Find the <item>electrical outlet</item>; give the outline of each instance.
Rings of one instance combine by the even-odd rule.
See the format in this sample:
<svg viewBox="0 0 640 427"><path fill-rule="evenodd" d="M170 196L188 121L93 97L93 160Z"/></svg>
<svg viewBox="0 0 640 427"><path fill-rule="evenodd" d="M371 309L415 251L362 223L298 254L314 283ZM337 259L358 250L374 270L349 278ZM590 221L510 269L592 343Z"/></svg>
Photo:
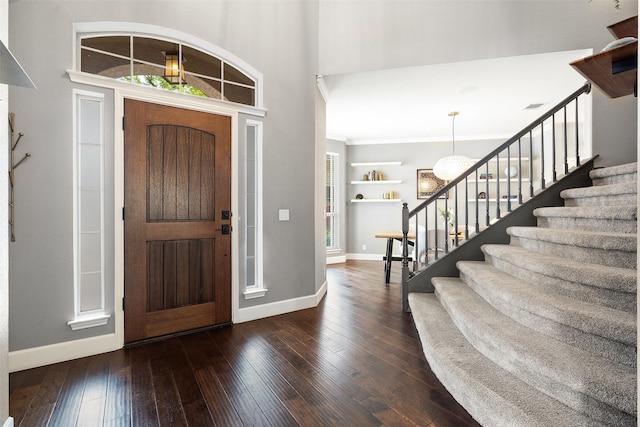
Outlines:
<svg viewBox="0 0 640 427"><path fill-rule="evenodd" d="M367 248L366 244L363 244L362 246L362 250L365 251L367 250Z"/></svg>

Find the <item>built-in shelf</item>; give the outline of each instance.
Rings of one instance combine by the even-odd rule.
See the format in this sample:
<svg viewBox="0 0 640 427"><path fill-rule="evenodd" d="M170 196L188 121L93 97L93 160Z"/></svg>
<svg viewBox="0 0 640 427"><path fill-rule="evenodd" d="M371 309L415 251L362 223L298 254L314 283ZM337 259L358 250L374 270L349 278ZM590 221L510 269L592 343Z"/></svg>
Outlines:
<svg viewBox="0 0 640 427"><path fill-rule="evenodd" d="M363 184L367 185L378 184L399 184L403 182L400 180L386 180L366 181L361 180L359 181L351 181L351 184Z"/></svg>
<svg viewBox="0 0 640 427"><path fill-rule="evenodd" d="M349 164L353 167L368 166L399 166L403 163L400 161L391 161L389 162L358 162Z"/></svg>
<svg viewBox="0 0 640 427"><path fill-rule="evenodd" d="M351 199L352 204L353 203L394 203L401 202L401 199Z"/></svg>
<svg viewBox="0 0 640 427"><path fill-rule="evenodd" d="M638 16L633 16L617 23L611 25L607 27L614 37L618 39L626 37L638 37Z"/></svg>

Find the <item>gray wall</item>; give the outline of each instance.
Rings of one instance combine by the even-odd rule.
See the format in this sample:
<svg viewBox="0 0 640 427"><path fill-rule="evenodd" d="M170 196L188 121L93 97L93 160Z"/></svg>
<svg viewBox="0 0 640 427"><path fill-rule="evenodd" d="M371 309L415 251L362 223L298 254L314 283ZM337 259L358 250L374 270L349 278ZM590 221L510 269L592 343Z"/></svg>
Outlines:
<svg viewBox="0 0 640 427"><path fill-rule="evenodd" d="M340 1L320 2L320 72L325 75L493 58L589 48L599 51L613 39L606 27L638 13L638 1L622 1L620 9L615 9L613 0L563 1L548 0L538 1L487 1L407 0L402 2L386 1ZM636 123L637 101L632 95L612 100L597 92L594 98L593 152L601 155L598 165L620 164L636 159Z"/></svg>
<svg viewBox="0 0 640 427"><path fill-rule="evenodd" d="M265 85L264 98L268 112L264 120L264 279L269 290L266 297L247 301L240 297L241 307L274 302L314 294L323 271L316 272L318 218L314 220L316 197L316 93L318 16L316 3L280 1L214 2L190 1L175 2L149 1L141 2L85 1L15 1L9 5L11 47L38 86L38 91L11 88L10 102L25 135L22 144L34 154L19 170L16 189L17 242L11 244L10 265L10 349L17 350L113 332L113 318L103 327L73 332L65 323L73 317L72 236L72 87L81 87L70 82L64 71L72 66L72 23L77 22L104 21L127 21L161 26L188 33L229 51L263 73ZM113 256L108 254L110 280L107 285L108 311L113 313ZM290 209L290 222L278 222L279 208ZM113 112L113 94L106 90L109 111ZM107 170L106 180L113 187L113 171ZM109 243L113 255L113 232L110 228ZM107 205L107 213L113 212L113 205ZM108 143L112 154L112 136Z"/></svg>

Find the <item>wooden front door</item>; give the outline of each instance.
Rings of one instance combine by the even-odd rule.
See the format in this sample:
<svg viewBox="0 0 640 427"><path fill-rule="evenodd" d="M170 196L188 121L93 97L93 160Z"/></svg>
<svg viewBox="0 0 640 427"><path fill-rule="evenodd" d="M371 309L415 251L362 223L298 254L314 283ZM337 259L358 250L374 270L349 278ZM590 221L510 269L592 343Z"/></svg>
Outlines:
<svg viewBox="0 0 640 427"><path fill-rule="evenodd" d="M125 179L124 246L125 264L124 304L125 320L125 343L231 321L231 122L228 117L125 99Z"/></svg>

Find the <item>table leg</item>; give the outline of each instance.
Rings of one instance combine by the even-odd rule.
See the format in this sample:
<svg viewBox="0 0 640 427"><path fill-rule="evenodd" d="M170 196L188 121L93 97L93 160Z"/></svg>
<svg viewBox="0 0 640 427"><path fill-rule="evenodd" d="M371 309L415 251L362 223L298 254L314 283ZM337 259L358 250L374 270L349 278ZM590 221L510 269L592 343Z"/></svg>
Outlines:
<svg viewBox="0 0 640 427"><path fill-rule="evenodd" d="M388 238L387 241L387 247L385 261L385 283L389 283L390 282L390 278L391 268L393 257L392 253L393 251L393 247L394 239L392 238Z"/></svg>

